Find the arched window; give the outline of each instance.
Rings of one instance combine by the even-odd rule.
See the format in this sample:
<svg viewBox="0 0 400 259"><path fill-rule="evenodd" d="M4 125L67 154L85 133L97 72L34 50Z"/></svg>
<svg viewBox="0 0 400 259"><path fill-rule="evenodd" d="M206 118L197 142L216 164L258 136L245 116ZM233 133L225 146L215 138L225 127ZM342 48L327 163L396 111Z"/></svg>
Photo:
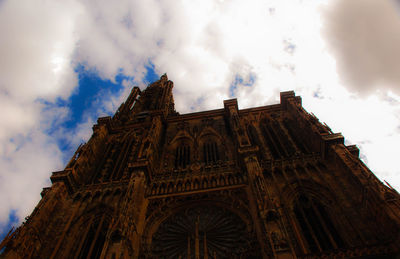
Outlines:
<svg viewBox="0 0 400 259"><path fill-rule="evenodd" d="M204 161L206 165L209 165L214 164L218 161L220 160L218 149L218 144L217 146L216 142L210 141L203 143L203 151Z"/></svg>
<svg viewBox="0 0 400 259"><path fill-rule="evenodd" d="M80 248L78 252L77 258L81 259L96 258L100 258L101 253L103 249L104 244L108 228L109 222L103 214L101 217L97 217L91 220L91 222L86 231L82 240L84 241L80 243Z"/></svg>
<svg viewBox="0 0 400 259"><path fill-rule="evenodd" d="M257 132L254 126L250 124L250 125L247 126L247 131L250 141L252 145L260 145L260 143Z"/></svg>
<svg viewBox="0 0 400 259"><path fill-rule="evenodd" d="M294 206L294 213L303 235L308 245L310 252L316 252L335 249L344 246L344 242L339 235L331 219L323 205L317 201L310 198L304 195L300 195Z"/></svg>
<svg viewBox="0 0 400 259"><path fill-rule="evenodd" d="M181 144L176 148L175 157L175 169L184 168L186 168L190 163L190 146L186 144Z"/></svg>

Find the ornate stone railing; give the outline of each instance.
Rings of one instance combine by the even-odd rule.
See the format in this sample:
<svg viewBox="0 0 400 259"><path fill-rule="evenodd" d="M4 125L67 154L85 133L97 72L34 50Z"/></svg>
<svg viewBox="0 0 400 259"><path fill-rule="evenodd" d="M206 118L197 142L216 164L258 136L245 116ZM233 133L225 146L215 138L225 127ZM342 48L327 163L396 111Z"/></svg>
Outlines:
<svg viewBox="0 0 400 259"><path fill-rule="evenodd" d="M204 168L204 170L199 170L191 171L191 170L176 172L165 172L154 179L149 185L150 185L146 192L146 196L155 196L176 193L181 193L194 191L220 188L225 187L246 184L247 182L247 176L245 172L240 172L232 167L222 168Z"/></svg>
<svg viewBox="0 0 400 259"><path fill-rule="evenodd" d="M313 154L303 154L286 158L274 160L262 160L261 163L262 168L265 169L281 168L287 166L291 166L297 164L314 163L321 160L322 159L320 154L316 153L311 153Z"/></svg>

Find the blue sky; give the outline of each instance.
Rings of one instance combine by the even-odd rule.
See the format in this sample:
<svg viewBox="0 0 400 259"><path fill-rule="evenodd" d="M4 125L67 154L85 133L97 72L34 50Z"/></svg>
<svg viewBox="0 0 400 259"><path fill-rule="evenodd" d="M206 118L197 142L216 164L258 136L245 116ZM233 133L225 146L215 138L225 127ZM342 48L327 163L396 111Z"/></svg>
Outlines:
<svg viewBox="0 0 400 259"><path fill-rule="evenodd" d="M0 239L2 240L11 230L14 225L14 227L18 226L18 224L20 220L17 216L15 211L13 210L11 211L10 212L8 218L4 225L1 226Z"/></svg>
<svg viewBox="0 0 400 259"><path fill-rule="evenodd" d="M63 160L66 164L76 148L76 143L72 145L68 138L59 137L56 133L61 129L66 132L76 130L77 126L91 118L95 121L99 116L112 116L116 110L108 110L100 105L106 101L109 100L110 96L121 96L123 101L123 94L127 87L122 84L125 81L135 84L135 78L124 75L122 71L116 75L113 80L101 78L95 69L86 68L82 65L78 65L75 70L78 75L78 84L69 98L65 100L60 98L53 103L45 102L46 106L43 110L52 109L56 107L68 108L68 114L64 120L58 125L53 125L46 130L49 135L55 135L58 146L64 155ZM147 70L142 82L145 85L160 79L154 70L154 65L151 64L146 67Z"/></svg>
<svg viewBox="0 0 400 259"><path fill-rule="evenodd" d="M51 109L55 106L62 107L68 107L69 113L65 121L57 126L64 128L68 131L76 128L78 124L83 122L88 118L84 118L84 113L91 117L99 116L98 111L99 107L95 106L110 95L116 95L125 87L121 84L123 80L132 80L132 78L127 77L122 74L117 75L114 82L108 79L101 79L95 70L88 70L83 66L79 65L76 69L78 76L78 86L75 88L73 93L67 100L59 99L54 103L49 103L45 109ZM61 151L70 153L71 149L76 148L70 146L68 139L58 138L58 145ZM50 135L54 132L58 130L58 128L52 127L48 131ZM111 111L105 111L106 115L110 115Z"/></svg>
<svg viewBox="0 0 400 259"><path fill-rule="evenodd" d="M115 76L114 80L101 78L95 69L87 69L82 65L78 65L75 70L78 75L78 85L74 90L73 94L66 100L59 99L54 103L49 103L45 109L50 109L54 107L54 105L60 107L67 107L69 111L67 118L57 127L61 127L67 131L73 131L80 124L85 122L88 116L95 120L100 116L112 116L115 111L113 110L107 110L100 106L104 102L111 96L120 96L126 87L122 83L125 81L135 83L134 77L124 75L122 71ZM66 156L64 163L71 157L70 153L74 151L76 147L71 145L68 139L61 138L57 138L59 148ZM143 81L144 85L149 83L159 79L159 77L154 70L154 66L151 64L146 67L147 71ZM50 127L48 132L51 136L53 132L58 130L58 128Z"/></svg>
<svg viewBox="0 0 400 259"><path fill-rule="evenodd" d="M0 57L0 166L0 239L12 224L19 224L28 216L40 199L40 190L48 185L51 172L63 169L67 161L80 143L88 140L98 116L112 115L135 84L142 88L166 72L170 80L174 81L174 98L177 111L182 113L221 108L225 99L238 98L239 107L244 108L279 103L279 91L293 90L302 97L304 107L330 126L334 132L343 132L347 143L356 144L361 148L361 157L380 179L386 180L393 186L400 188L400 172L396 163L400 136L400 22L397 0L308 0L258 0L247 2L239 0L219 1L210 0L177 2L172 0L120 1L116 2L71 0L61 1L19 0L3 0L0 4Z"/></svg>
<svg viewBox="0 0 400 259"><path fill-rule="evenodd" d="M62 160L63 164L67 163L77 148L77 143L71 143L68 138L60 137L56 132L62 131L67 133L72 132L82 123L84 123L90 116L94 121L101 116L112 116L116 110L106 110L98 105L104 102L111 96L116 96L120 95L126 87L121 83L125 80L134 83L134 77L126 76L121 71L113 80L101 78L95 69L86 68L84 65L78 65L75 70L78 75L78 84L68 99L58 99L53 103L42 101L45 105L44 110L63 107L68 109L68 115L62 122L55 125L51 125L46 131L51 137L53 135L56 142L63 155ZM7 220L4 225L0 225L0 240L2 240L11 228L19 223L21 219L17 215L15 210L11 210ZM146 66L147 71L142 83L142 87L159 79L160 75L155 72L153 64ZM82 139L80 141L84 142L86 140Z"/></svg>

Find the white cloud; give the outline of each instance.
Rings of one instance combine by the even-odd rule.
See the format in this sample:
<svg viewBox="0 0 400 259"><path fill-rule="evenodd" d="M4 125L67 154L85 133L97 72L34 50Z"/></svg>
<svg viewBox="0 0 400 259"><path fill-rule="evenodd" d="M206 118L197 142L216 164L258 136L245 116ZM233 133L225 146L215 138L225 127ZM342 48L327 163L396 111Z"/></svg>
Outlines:
<svg viewBox="0 0 400 259"><path fill-rule="evenodd" d="M25 136L14 136L13 140L2 144L3 151L0 157L0 165L1 167L0 180L1 204L0 209L0 222L6 221L11 209L16 210L16 215L21 219L29 215L40 198L40 192L42 188L49 185L49 178L51 170L62 167L61 154L57 146L53 143L49 141L49 137L37 130L33 130Z"/></svg>
<svg viewBox="0 0 400 259"><path fill-rule="evenodd" d="M52 170L62 168L61 159L61 154L53 139L45 134L45 129L60 117L60 113L52 114L42 112L41 100L53 101L58 97L66 98L77 84L77 80L71 58L75 49L76 37L74 33L74 18L79 12L79 6L73 1L2 1L0 8L0 101L1 105L0 114L0 166L1 170L0 193L1 200L0 213L0 222L7 221L9 211L14 209L21 220L31 211L39 199L41 188L47 185L48 178Z"/></svg>

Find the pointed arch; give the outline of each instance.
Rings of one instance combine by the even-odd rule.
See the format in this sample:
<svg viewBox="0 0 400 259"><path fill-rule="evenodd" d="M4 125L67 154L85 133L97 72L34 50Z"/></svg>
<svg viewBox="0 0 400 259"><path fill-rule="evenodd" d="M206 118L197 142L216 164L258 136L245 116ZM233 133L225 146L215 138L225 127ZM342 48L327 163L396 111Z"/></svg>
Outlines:
<svg viewBox="0 0 400 259"><path fill-rule="evenodd" d="M166 191L166 184L165 183L161 183L159 191L159 194L164 194Z"/></svg>
<svg viewBox="0 0 400 259"><path fill-rule="evenodd" d="M306 181L294 181L290 183L283 189L282 196L282 201L291 207L291 214L296 225L295 227L299 232L299 237L308 248L308 252L321 252L346 247L345 242L339 231L337 218L334 218L330 215L340 215L338 213L334 213L335 199L332 195L332 193L327 187L312 181Z"/></svg>
<svg viewBox="0 0 400 259"><path fill-rule="evenodd" d="M158 186L155 182L152 187L151 194L153 195L157 194L157 192Z"/></svg>
<svg viewBox="0 0 400 259"><path fill-rule="evenodd" d="M181 130L174 138L170 143L168 152L172 155L172 159L168 159L167 163L173 163L172 167L176 170L186 169L190 165L193 160L193 155L194 139L185 131Z"/></svg>
<svg viewBox="0 0 400 259"><path fill-rule="evenodd" d="M226 181L224 175L223 177L221 174L219 183L221 186L225 186L226 185Z"/></svg>
<svg viewBox="0 0 400 259"><path fill-rule="evenodd" d="M198 140L199 138L199 146L201 150L201 154L200 157L202 157L202 161L207 165L211 165L219 163L223 158L224 154L223 154L222 150L227 150L227 149L224 145L225 141L224 140L214 129L207 127L200 134Z"/></svg>
<svg viewBox="0 0 400 259"><path fill-rule="evenodd" d="M168 184L167 193L170 193L174 191L174 184L171 182Z"/></svg>
<svg viewBox="0 0 400 259"><path fill-rule="evenodd" d="M224 142L225 141L223 137L214 129L210 127L207 127L203 129L200 133L198 138L201 139L205 137L206 136L211 135L216 137L220 142Z"/></svg>
<svg viewBox="0 0 400 259"><path fill-rule="evenodd" d="M181 180L180 182L179 180L176 186L176 188L177 192L181 192L183 187L182 184Z"/></svg>
<svg viewBox="0 0 400 259"><path fill-rule="evenodd" d="M125 132L123 136L121 138L121 142L123 142L128 141L132 139L136 139L136 132L134 130L130 130L126 132Z"/></svg>
<svg viewBox="0 0 400 259"><path fill-rule="evenodd" d="M217 186L217 182L215 177L213 176L212 175L211 182L211 187L216 187Z"/></svg>
<svg viewBox="0 0 400 259"><path fill-rule="evenodd" d="M110 223L110 217L105 213L92 217L89 221L89 223L80 243L79 249L76 254L76 258L82 259L89 258L99 258L102 252L105 242Z"/></svg>
<svg viewBox="0 0 400 259"><path fill-rule="evenodd" d="M193 188L194 186L195 191L197 189L199 189L200 185L200 183L198 179L199 178L195 178Z"/></svg>
<svg viewBox="0 0 400 259"><path fill-rule="evenodd" d="M202 183L202 188L204 188L204 189L208 188L208 182L207 178L203 178Z"/></svg>
<svg viewBox="0 0 400 259"><path fill-rule="evenodd" d="M235 176L236 180L237 178L237 183L241 184L242 182L243 184L243 177L240 173L236 173Z"/></svg>
<svg viewBox="0 0 400 259"><path fill-rule="evenodd" d="M61 254L58 256L64 258L100 258L110 226L110 224L114 215L114 210L110 207L102 203L90 204L79 216L75 217L71 223L71 228L68 230L67 239L63 240L64 245L69 246L69 249L59 251L58 253L69 251L69 255Z"/></svg>
<svg viewBox="0 0 400 259"><path fill-rule="evenodd" d="M228 178L228 183L231 185L235 184L234 183L232 175L229 175Z"/></svg>
<svg viewBox="0 0 400 259"><path fill-rule="evenodd" d="M344 247L344 243L332 221L332 220L325 206L315 198L303 193L296 198L293 206L293 210L297 223L308 246L310 252L320 252Z"/></svg>
<svg viewBox="0 0 400 259"><path fill-rule="evenodd" d="M187 180L185 184L185 191L187 191L191 190L191 184L189 180Z"/></svg>
<svg viewBox="0 0 400 259"><path fill-rule="evenodd" d="M262 147L262 144L260 140L259 136L255 127L253 124L254 123L250 123L246 125L248 126L246 127L249 138L252 145L257 145Z"/></svg>
<svg viewBox="0 0 400 259"><path fill-rule="evenodd" d="M187 139L189 142L194 143L195 139L185 130L179 130L178 132L170 142L169 140L169 145L174 145L178 142L179 142L184 139Z"/></svg>

